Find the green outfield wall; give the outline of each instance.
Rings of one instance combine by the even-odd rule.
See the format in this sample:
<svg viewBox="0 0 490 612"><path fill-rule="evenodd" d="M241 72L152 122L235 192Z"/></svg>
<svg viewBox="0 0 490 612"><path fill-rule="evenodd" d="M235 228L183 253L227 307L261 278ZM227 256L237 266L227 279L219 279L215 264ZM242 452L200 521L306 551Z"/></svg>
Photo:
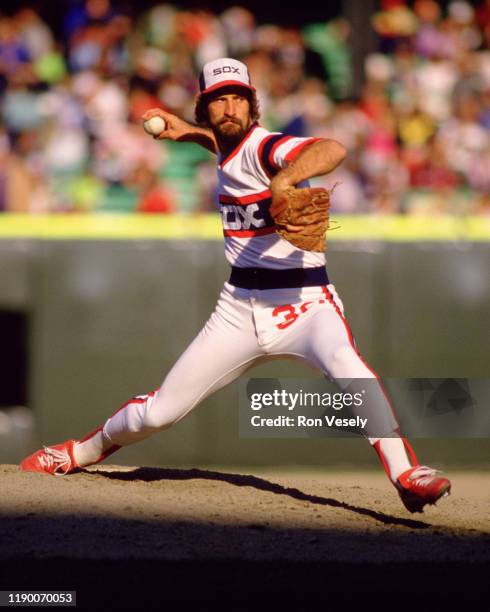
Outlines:
<svg viewBox="0 0 490 612"><path fill-rule="evenodd" d="M79 437L94 429L131 396L158 388L169 368L205 322L228 273L222 242L214 239L96 238L66 239L11 235L0 240L0 311L25 313L28 332L27 352L28 366L27 402L34 415L34 434L27 446L58 442L69 437ZM489 242L482 240L335 240L328 249L328 270L341 298L362 355L384 377L490 377L488 330L490 326ZM237 388L233 384L207 400L177 426L142 443L119 451L116 462L130 464L205 465L348 465L361 468L378 464L376 458L364 440L254 440L238 438ZM416 440L415 445L425 462L446 465L489 465L489 439L465 440ZM296 362L276 361L254 369L256 376L316 376L312 370ZM26 449L17 445L12 451L13 460ZM8 439L0 436L5 462Z"/></svg>

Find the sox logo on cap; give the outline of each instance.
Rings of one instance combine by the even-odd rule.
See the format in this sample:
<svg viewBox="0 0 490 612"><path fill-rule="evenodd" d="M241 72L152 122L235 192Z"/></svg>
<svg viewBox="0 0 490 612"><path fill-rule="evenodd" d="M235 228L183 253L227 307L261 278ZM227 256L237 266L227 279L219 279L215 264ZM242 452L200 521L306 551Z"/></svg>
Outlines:
<svg viewBox="0 0 490 612"><path fill-rule="evenodd" d="M240 61L230 58L221 58L205 64L200 74L199 81L200 90L201 94L206 94L222 87L237 85L244 87L252 91L255 91L251 84L247 66Z"/></svg>

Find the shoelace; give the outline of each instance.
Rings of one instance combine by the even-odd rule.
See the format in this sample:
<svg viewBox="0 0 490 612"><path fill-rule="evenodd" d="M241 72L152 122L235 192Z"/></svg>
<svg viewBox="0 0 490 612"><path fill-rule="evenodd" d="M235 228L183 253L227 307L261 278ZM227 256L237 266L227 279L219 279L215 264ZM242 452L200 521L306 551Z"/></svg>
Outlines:
<svg viewBox="0 0 490 612"><path fill-rule="evenodd" d="M441 471L425 466L419 466L408 478L409 481L414 481L416 485L424 486L430 484L433 477Z"/></svg>
<svg viewBox="0 0 490 612"><path fill-rule="evenodd" d="M63 451L48 447L44 447L44 454L40 455L39 461L44 469L51 469L55 464L56 466L53 471L53 474L58 476L65 475L71 467L71 459L68 451Z"/></svg>

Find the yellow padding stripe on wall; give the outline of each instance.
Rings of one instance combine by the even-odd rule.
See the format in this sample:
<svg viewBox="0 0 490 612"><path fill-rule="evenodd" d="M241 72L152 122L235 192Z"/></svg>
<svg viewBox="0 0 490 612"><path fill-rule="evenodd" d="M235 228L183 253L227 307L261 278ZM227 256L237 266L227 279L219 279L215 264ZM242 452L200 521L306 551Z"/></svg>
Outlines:
<svg viewBox="0 0 490 612"><path fill-rule="evenodd" d="M99 214L80 215L76 214L28 215L2 213L0 217L0 239L24 238L53 240L80 239L186 239L219 240L223 239L220 217L216 214L184 215ZM327 241L355 240L414 241L434 240L451 241L459 240L474 241L490 241L490 217L452 217L448 216L432 217L367 216L334 216L332 220L332 229L327 234Z"/></svg>

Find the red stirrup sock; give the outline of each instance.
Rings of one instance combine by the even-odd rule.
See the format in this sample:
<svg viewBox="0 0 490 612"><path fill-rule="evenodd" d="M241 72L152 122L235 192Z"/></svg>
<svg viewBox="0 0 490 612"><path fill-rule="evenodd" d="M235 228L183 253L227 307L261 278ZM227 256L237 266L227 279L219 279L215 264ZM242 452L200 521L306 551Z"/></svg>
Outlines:
<svg viewBox="0 0 490 612"><path fill-rule="evenodd" d="M404 472L408 470L414 465L418 465L418 461L414 451L408 442L403 438L397 435L397 437L381 438L373 445L381 461L386 473L392 482L396 483L397 478Z"/></svg>
<svg viewBox="0 0 490 612"><path fill-rule="evenodd" d="M122 447L114 444L103 435L102 427L100 427L89 434L79 442L74 445L73 452L75 460L80 467L84 467L90 465L95 464L103 460Z"/></svg>

